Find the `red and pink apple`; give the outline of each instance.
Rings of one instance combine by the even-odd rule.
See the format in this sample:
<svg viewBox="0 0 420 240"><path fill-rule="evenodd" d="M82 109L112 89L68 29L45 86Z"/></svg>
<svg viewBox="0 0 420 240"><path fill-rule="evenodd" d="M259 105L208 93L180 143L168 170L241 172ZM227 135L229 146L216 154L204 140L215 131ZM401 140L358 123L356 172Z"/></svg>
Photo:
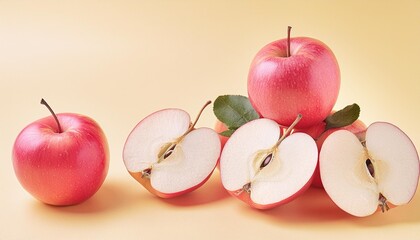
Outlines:
<svg viewBox="0 0 420 240"><path fill-rule="evenodd" d="M50 110L53 115L38 120L30 124L21 131L14 143L12 156L15 173L22 186L37 199L48 204L61 206L78 204L88 199L98 191L107 175L109 163L109 153L107 141L104 133L100 127L93 119L79 114L69 113L55 114ZM50 108L43 99L41 103Z"/></svg>
<svg viewBox="0 0 420 240"><path fill-rule="evenodd" d="M288 38L275 41L266 45L257 53L250 66L248 77L248 94L251 103L260 116L274 120L281 125L286 126L290 126L297 114L302 114L303 118L298 124L296 128L307 128L318 123L323 121L330 113L337 99L340 86L340 75L339 66L333 53L329 47L322 42L313 38L303 37L290 38L290 26L289 31Z"/></svg>

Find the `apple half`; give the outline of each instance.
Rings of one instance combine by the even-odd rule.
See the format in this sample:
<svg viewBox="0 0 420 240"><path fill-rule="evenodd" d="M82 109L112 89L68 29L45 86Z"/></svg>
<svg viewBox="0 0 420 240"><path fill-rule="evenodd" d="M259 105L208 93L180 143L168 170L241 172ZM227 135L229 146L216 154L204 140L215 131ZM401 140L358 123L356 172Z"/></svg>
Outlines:
<svg viewBox="0 0 420 240"><path fill-rule="evenodd" d="M252 207L259 209L268 209L288 202L301 194L310 186L312 177L317 164L318 151L314 140L308 135L304 133L296 133L288 135L293 127L292 125L281 137L281 128L275 121L263 118L248 122L235 131L226 143L222 152L220 160L220 168L222 184L227 191L232 195L240 199Z"/></svg>
<svg viewBox="0 0 420 240"><path fill-rule="evenodd" d="M325 141L320 152L320 174L325 190L338 207L352 215L360 217L371 215L379 209L383 212L387 210L392 206L407 204L415 194L419 177L419 158L415 146L406 134L397 127L389 123L383 122L377 122L370 125L364 134L356 135L346 130L340 130L331 134Z"/></svg>
<svg viewBox="0 0 420 240"><path fill-rule="evenodd" d="M212 102L208 102L203 108L194 123L191 123L189 114L183 110L179 109L165 109L154 113L148 116L136 125L130 134L125 144L123 152L124 164L131 175L148 190L152 193L163 198L169 198L178 196L196 189L206 182L211 175L217 163L221 150L221 144L218 135L213 129L207 128L201 128L195 129L194 127L201 113L205 107Z"/></svg>

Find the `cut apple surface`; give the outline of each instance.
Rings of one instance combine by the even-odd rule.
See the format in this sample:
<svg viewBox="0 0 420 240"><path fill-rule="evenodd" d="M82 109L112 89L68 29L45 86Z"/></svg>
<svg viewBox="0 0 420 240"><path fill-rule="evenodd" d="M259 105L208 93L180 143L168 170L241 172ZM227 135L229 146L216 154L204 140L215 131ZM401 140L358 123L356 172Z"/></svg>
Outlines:
<svg viewBox="0 0 420 240"><path fill-rule="evenodd" d="M357 120L350 125L344 127L334 128L326 130L326 122L324 121L307 129L301 130L297 130L300 132L304 132L313 137L317 145L319 151L321 150L323 143L328 136L334 132L340 130L347 130L357 135L361 134L364 135L367 127L361 120ZM311 186L319 188L324 188L320 177L319 164L318 162L314 175L313 181Z"/></svg>
<svg viewBox="0 0 420 240"><path fill-rule="evenodd" d="M133 177L146 187L151 192L159 196L164 198L177 196L195 189L203 184L209 177L213 171L217 163L221 150L221 144L217 133L213 130L209 128L202 128L194 129L194 125L190 121L190 117L188 113L180 109L166 109L154 113L142 120L133 130L130 134L126 142L123 153L124 162L127 169Z"/></svg>
<svg viewBox="0 0 420 240"><path fill-rule="evenodd" d="M364 139L360 139L354 134L346 130L340 130L333 133L324 141L320 154L320 173L323 185L327 193L336 204L343 210L355 216L361 217L371 215L379 209L383 211L388 210L391 205L396 206L408 203L414 195L417 187L419 176L419 158L415 147L407 135L397 127L389 123L377 122L372 124L367 128Z"/></svg>
<svg viewBox="0 0 420 240"><path fill-rule="evenodd" d="M309 135L302 133L296 133L287 137L287 131L284 136L280 136L281 129L275 121L267 119L258 119L247 123L238 129L228 140L222 152L220 160L220 167L222 183L226 190L253 207L261 209L267 209L287 202L296 197L306 189L309 185L317 163L317 148L315 142Z"/></svg>

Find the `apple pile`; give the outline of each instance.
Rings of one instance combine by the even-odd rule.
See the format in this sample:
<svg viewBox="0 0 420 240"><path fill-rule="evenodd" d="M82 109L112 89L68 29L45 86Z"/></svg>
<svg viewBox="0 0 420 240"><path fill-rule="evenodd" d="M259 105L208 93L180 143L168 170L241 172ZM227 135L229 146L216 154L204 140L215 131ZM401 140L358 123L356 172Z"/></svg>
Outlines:
<svg viewBox="0 0 420 240"><path fill-rule="evenodd" d="M323 188L337 206L352 215L361 217L370 215L378 210L387 211L390 207L407 204L415 194L419 178L419 159L415 146L406 134L396 126L385 122L375 122L368 127L359 119L360 107L355 103L337 111L333 110L338 95L340 84L340 73L337 61L332 51L323 43L315 39L304 37L290 38L290 26L287 38L270 43L262 48L256 55L251 64L248 77L248 98L243 96L227 95L218 97L214 104L214 113L218 119L215 129L219 132L223 148L220 159L220 172L223 186L229 193L255 208L268 209L288 202L300 195L311 185Z"/></svg>
<svg viewBox="0 0 420 240"><path fill-rule="evenodd" d="M405 133L393 124L384 122L376 122L367 127L359 118L361 108L356 104L351 104L338 111L333 110L340 89L340 73L338 63L332 51L321 41L306 37L291 38L289 26L287 38L269 43L257 53L251 64L248 77L248 97L237 95L225 95L217 97L213 104L213 111L218 120L215 130L206 127L196 128L196 124L205 108L210 105L211 101L206 102L193 122L187 112L181 109L169 108L154 112L143 119L135 126L126 140L123 151L123 161L130 175L151 193L162 198L173 198L195 190L204 184L218 165L223 186L230 194L257 209L269 209L289 202L302 194L311 186L323 188L338 207L355 216L368 216L379 210L386 211L392 207L409 203L416 191L420 172L419 156L413 143ZM40 201L53 205L73 205L84 201L93 195L101 186L107 174L109 159L107 140L99 125L91 118L76 113L56 114L42 98L41 103L49 109L51 116L35 121L23 129L14 143L12 158L16 176L24 188Z"/></svg>

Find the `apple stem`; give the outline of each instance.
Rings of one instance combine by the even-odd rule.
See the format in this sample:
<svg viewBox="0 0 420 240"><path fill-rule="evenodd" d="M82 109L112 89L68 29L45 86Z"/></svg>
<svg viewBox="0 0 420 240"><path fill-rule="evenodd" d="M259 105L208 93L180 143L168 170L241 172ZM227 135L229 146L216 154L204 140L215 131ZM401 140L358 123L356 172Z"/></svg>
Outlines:
<svg viewBox="0 0 420 240"><path fill-rule="evenodd" d="M146 178L150 179L151 171L153 170L150 168L148 168L146 169L141 172L142 174L141 178Z"/></svg>
<svg viewBox="0 0 420 240"><path fill-rule="evenodd" d="M58 128L58 133L62 133L62 129L59 121L56 115L52 109L46 101L42 98L40 103L43 105L45 105L53 116L57 124Z"/></svg>
<svg viewBox="0 0 420 240"><path fill-rule="evenodd" d="M287 38L287 57L290 57L291 56L290 49L290 38L291 28L293 27L289 26L288 25Z"/></svg>
<svg viewBox="0 0 420 240"><path fill-rule="evenodd" d="M166 148L164 152L160 153L159 152L158 158L159 156L158 163L168 158L173 152L178 143L189 133L193 130L201 115L204 110L207 106L211 104L211 102L209 99L201 109L198 114L194 122L195 123L192 123L188 129L183 135L179 137Z"/></svg>
<svg viewBox="0 0 420 240"><path fill-rule="evenodd" d="M251 183L249 183L245 184L241 189L235 191L234 194L236 196L237 196L241 195L244 191L249 194L251 191Z"/></svg>
<svg viewBox="0 0 420 240"><path fill-rule="evenodd" d="M277 142L275 146L275 148L277 148L283 140L287 137L297 124L302 118L302 115L300 114L298 114L297 117L292 124L288 127L286 131Z"/></svg>
<svg viewBox="0 0 420 240"><path fill-rule="evenodd" d="M193 130L201 115L205 108L213 102L209 100L210 101L207 101L203 107L201 109L196 118L194 122L190 127L187 132L187 133Z"/></svg>

